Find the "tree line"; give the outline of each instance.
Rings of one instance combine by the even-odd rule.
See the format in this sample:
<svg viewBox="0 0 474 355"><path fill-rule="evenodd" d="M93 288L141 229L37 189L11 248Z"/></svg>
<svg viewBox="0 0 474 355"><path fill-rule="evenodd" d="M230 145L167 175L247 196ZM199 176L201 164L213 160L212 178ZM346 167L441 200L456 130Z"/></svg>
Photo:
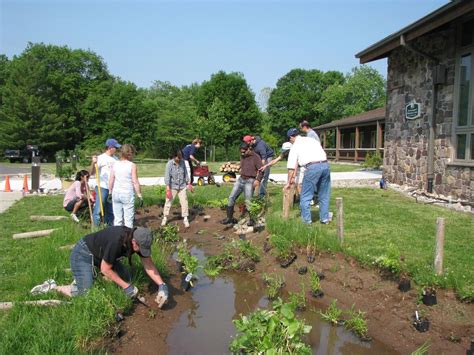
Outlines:
<svg viewBox="0 0 474 355"><path fill-rule="evenodd" d="M157 80L148 88L141 88L110 73L104 60L93 51L39 43L29 43L22 53L11 58L0 54L0 149L22 149L28 144L38 144L45 156L51 157L59 150L98 151L108 137L115 137L120 143L133 143L144 157L165 158L175 149L197 137L202 138L207 146L215 148L213 158L224 159L235 155L233 148L245 134L259 134L274 147L282 143L286 130L305 119L315 126L349 115L380 107L385 104L385 81L377 71L369 67L357 67L347 74L336 71L293 69L277 81L276 88L264 88L259 96L259 104L242 73L218 71L205 81L179 87L170 83Z"/></svg>

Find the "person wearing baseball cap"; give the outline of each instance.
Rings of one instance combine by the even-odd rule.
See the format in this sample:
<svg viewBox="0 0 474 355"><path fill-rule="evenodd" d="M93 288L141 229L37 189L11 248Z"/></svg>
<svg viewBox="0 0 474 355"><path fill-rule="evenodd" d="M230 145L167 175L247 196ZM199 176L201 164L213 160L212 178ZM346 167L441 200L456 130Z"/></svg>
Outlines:
<svg viewBox="0 0 474 355"><path fill-rule="evenodd" d="M121 146L115 138L108 138L105 143L106 151L100 155L92 157L92 163L90 169L90 175L96 175L96 170L98 170L98 178L96 177L100 184L102 205L104 213L104 224L112 226L114 222L114 217L111 197L109 197L109 179L112 166L118 161L118 157L114 155ZM95 226L99 226L101 222L101 208L99 198L94 205L93 216L93 221ZM98 186L95 187L96 196L99 196L98 191Z"/></svg>
<svg viewBox="0 0 474 355"><path fill-rule="evenodd" d="M258 136L247 135L243 137L243 142L249 144L253 150L260 158L263 165L267 165L267 168L263 170L263 178L260 185L259 193L259 197L263 198L266 193L266 188L268 181L270 173L270 166L267 164L274 158L274 152L267 143Z"/></svg>
<svg viewBox="0 0 474 355"><path fill-rule="evenodd" d="M289 154L287 166L288 170L288 180L286 188L295 183L295 171L299 168L304 167L305 169L302 184L300 201L301 213L301 217L304 223L308 224L312 223L311 217L310 204L313 198L315 192L318 192L319 203L320 207L319 212L319 216L321 224L327 224L330 222L329 207L331 188L330 173L330 169L326 154L321 146L320 142L310 137L303 137L299 135L299 131L295 128L290 128L287 132L288 139L293 144Z"/></svg>
<svg viewBox="0 0 474 355"><path fill-rule="evenodd" d="M259 170L262 171L269 167L274 165L276 164L283 159L287 158L291 149L292 145L292 143L290 142L284 142L280 150L280 155L266 164L262 166Z"/></svg>
<svg viewBox="0 0 474 355"><path fill-rule="evenodd" d="M151 231L147 228L139 227L134 229L122 226L113 226L85 236L74 246L70 258L71 269L74 279L73 285L57 286L54 280L47 280L43 284L36 286L31 290L31 294L40 294L55 290L69 297L74 297L83 294L93 287L95 267L99 269L103 276L117 284L129 298L136 298L138 290L131 282L130 273L119 260L123 257L127 257L131 260L132 254L138 254L146 273L159 287L157 296L155 300L161 308L168 298L168 289L151 258L151 250L153 239Z"/></svg>

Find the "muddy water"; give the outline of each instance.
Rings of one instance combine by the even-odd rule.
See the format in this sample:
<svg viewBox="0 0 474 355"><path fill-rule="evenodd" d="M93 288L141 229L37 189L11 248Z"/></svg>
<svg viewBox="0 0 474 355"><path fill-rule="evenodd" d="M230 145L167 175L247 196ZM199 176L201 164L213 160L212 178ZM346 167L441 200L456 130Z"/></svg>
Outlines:
<svg viewBox="0 0 474 355"><path fill-rule="evenodd" d="M198 281L191 290L194 303L190 310L184 313L168 335L167 342L170 354L222 354L229 353L228 346L236 332L231 320L237 319L240 314L247 314L258 308L265 308L270 304L264 294L265 290L262 282L241 274L234 273L220 276L214 279L208 278L204 273L200 272ZM299 313L300 317L305 319L305 323L313 326L307 340L315 354L396 354L381 343L374 340L370 342L363 342L342 327L333 327L321 320L316 308ZM193 246L191 253L201 260L205 258L204 253Z"/></svg>

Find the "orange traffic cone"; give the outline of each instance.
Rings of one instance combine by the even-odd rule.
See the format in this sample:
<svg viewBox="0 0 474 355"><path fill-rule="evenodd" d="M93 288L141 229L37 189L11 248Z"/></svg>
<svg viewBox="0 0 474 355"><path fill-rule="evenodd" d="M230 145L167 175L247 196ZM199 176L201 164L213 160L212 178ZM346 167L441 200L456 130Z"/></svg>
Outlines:
<svg viewBox="0 0 474 355"><path fill-rule="evenodd" d="M5 187L4 191L7 192L12 192L10 185L10 180L8 175L7 174L5 181Z"/></svg>
<svg viewBox="0 0 474 355"><path fill-rule="evenodd" d="M23 187L23 191L24 193L28 193L29 191L28 186L27 175L24 175Z"/></svg>

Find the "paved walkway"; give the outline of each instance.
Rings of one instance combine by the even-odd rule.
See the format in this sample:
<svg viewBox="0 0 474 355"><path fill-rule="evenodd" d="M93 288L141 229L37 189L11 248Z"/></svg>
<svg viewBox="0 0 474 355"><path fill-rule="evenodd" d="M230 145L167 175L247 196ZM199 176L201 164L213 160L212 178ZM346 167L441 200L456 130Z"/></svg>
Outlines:
<svg viewBox="0 0 474 355"><path fill-rule="evenodd" d="M2 192L4 191L0 192L0 213L2 213L5 211L18 200L22 198L23 195L22 192L15 191L13 192Z"/></svg>

